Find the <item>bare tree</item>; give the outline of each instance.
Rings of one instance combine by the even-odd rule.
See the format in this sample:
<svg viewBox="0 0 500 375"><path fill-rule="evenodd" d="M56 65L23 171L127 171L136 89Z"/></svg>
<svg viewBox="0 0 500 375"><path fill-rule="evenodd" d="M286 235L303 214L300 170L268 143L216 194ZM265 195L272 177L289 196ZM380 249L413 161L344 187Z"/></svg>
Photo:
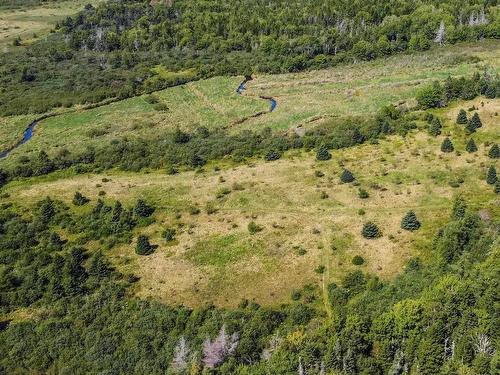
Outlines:
<svg viewBox="0 0 500 375"><path fill-rule="evenodd" d="M214 368L223 362L228 357L233 354L238 344L238 340L239 338L238 333L234 333L230 336L226 335L225 326L222 327L217 337L212 342L208 337L203 345L203 362L206 367L210 368Z"/></svg>
<svg viewBox="0 0 500 375"><path fill-rule="evenodd" d="M306 375L304 368L302 364L301 358L299 358L299 362L298 373L300 375Z"/></svg>
<svg viewBox="0 0 500 375"><path fill-rule="evenodd" d="M439 43L442 46L445 40L445 26L444 21L441 21L439 28L436 34L436 36L434 40L435 43Z"/></svg>
<svg viewBox="0 0 500 375"><path fill-rule="evenodd" d="M183 335L181 337L175 348L174 352L174 356L172 360L171 367L177 372L182 372L187 368L188 364L188 359L190 350L188 345Z"/></svg>
<svg viewBox="0 0 500 375"><path fill-rule="evenodd" d="M476 348L476 353L479 354L493 355L495 351L491 344L489 337L485 334L477 334L476 339L475 350Z"/></svg>
<svg viewBox="0 0 500 375"><path fill-rule="evenodd" d="M277 331L271 338L269 343L269 347L263 350L262 354L262 358L265 360L269 360L272 354L277 350L280 345L282 341L282 339L279 335Z"/></svg>

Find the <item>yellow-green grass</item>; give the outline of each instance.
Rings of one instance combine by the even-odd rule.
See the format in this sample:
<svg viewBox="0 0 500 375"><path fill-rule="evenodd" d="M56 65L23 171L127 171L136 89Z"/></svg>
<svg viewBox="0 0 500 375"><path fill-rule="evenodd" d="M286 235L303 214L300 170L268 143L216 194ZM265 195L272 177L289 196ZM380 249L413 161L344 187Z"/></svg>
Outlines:
<svg viewBox="0 0 500 375"><path fill-rule="evenodd" d="M0 52L5 53L14 48L21 48L13 46L13 41L18 37L22 39L22 45L27 45L46 34L55 26L56 22L61 20L82 10L84 5L89 3L95 4L103 0L71 0L59 2L51 2L35 6L27 6L10 9L6 8L0 8Z"/></svg>
<svg viewBox="0 0 500 375"><path fill-rule="evenodd" d="M317 71L277 75L259 75L252 81L248 83L248 95L263 95L276 97L278 104L277 110L271 114L250 120L243 125L250 128L264 126L270 126L275 129L284 129L315 122L324 118L360 115L373 113L385 105L404 101L413 102L416 92L424 85L433 80L444 80L448 75L457 76L470 75L477 71L482 71L485 67L498 72L500 68L500 41L492 40L472 44L468 43L442 48L435 48L425 53L392 56L385 59Z"/></svg>
<svg viewBox="0 0 500 375"><path fill-rule="evenodd" d="M193 129L201 125L210 128L229 126L244 117L268 109L268 103L262 99L242 97L235 92L243 77L218 77L171 88L153 94L169 109L156 111L155 104L148 103L146 94L89 110L78 109L43 120L37 125L32 139L14 152L3 162L7 163L15 161L17 156L43 150L50 154L56 153L58 149L65 148L74 151L82 150L88 145L101 142L108 142L114 138L125 136L132 137L141 136L150 137L175 128ZM18 123L17 134L27 126ZM17 125L9 124L8 128L13 129Z"/></svg>
<svg viewBox="0 0 500 375"><path fill-rule="evenodd" d="M0 162L4 164L14 163L18 156L43 149L51 154L63 147L73 150L83 149L88 144L104 142L119 136L155 136L163 131L177 127L192 129L200 125L211 128L228 127L235 132L245 129L260 129L267 126L277 129L292 129L298 126L308 127L330 118L360 115L371 115L385 105L405 101L412 105L417 90L423 85L434 79L443 79L449 76L469 75L485 68L499 72L500 50L500 41L488 40L473 44L469 43L439 48L420 54L395 56L385 59L317 71L277 75L257 75L255 79L247 83L248 90L241 96L234 93L242 77L217 77L164 90L155 94L169 109L165 111L156 111L153 105L146 102L144 96L129 99L91 110L80 110L44 120L36 128L33 139L12 153L10 157ZM14 134L20 135L27 125L16 122L7 126L14 131L7 136L0 132L0 144L9 143ZM262 95L276 97L278 105L275 111L252 119L251 114L269 110L269 102L258 97ZM9 124L9 119L3 119L3 123ZM245 122L238 121L247 118Z"/></svg>
<svg viewBox="0 0 500 375"><path fill-rule="evenodd" d="M209 164L203 172L185 172L171 176L159 171L144 173L130 173L111 171L103 174L73 175L67 171L37 178L23 179L9 183L3 190L10 195L5 199L29 213L35 202L47 195L64 201L71 206L72 195L78 190L93 200L88 206L74 210L91 210L100 190L106 192L105 199L110 201L118 199L130 207L140 196L156 205L155 224L135 230L135 236L145 232L159 246L152 256L137 256L134 252L134 243L118 246L105 253L121 272L136 274L141 277L134 290L137 295L172 303L181 303L191 306L212 303L222 306L234 306L244 297L266 305L275 305L289 300L291 292L309 283L326 284L340 279L347 271L359 268L350 263L354 255L361 255L366 261L360 269L378 274L381 278L390 278L401 271L407 259L414 255L420 255L424 260L434 255L431 244L434 233L448 219L454 196L462 194L474 209L483 210L495 221L500 217L499 197L484 180L488 166L499 162L488 158L486 142L500 142L499 117L500 101L480 98L473 101L456 103L451 107L435 111L444 121L443 135L433 138L420 128L404 138L392 136L375 144L366 144L347 149L334 151L332 161L316 162L313 152L292 151L279 161L267 163L259 160L239 166L218 163L219 169ZM479 148L478 153L470 154L464 150L467 137L463 128L453 123L458 109L477 106L484 125L473 137ZM408 232L400 229L400 220L408 210L414 210L422 223L420 231ZM383 237L373 240L364 239L360 233L363 223L370 220L378 224L383 232ZM342 169L339 162L354 173L360 186L339 183L339 175ZM440 145L445 136L450 136L458 153L441 153ZM175 241L167 244L160 235L166 227L176 228L178 233ZM255 221L264 230L252 235L247 229L249 221ZM366 189L371 196L367 199L358 198L358 187ZM210 202L218 211L209 215L204 208ZM314 271L320 264L327 268L323 276ZM231 192L217 199L217 193L227 187ZM202 211L196 215L191 214L191 207L199 207ZM91 243L90 249L95 251L100 245ZM324 177L316 177L317 170L324 172ZM321 192L326 192L329 198L321 199ZM451 187L457 180L462 180L458 187ZM305 255L298 255L301 248L307 251Z"/></svg>

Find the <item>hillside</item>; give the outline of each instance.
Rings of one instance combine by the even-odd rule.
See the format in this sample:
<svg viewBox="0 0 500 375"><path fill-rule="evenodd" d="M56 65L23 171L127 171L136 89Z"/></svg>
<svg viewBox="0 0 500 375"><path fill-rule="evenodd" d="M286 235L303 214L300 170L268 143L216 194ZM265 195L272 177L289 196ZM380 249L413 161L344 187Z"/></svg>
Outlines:
<svg viewBox="0 0 500 375"><path fill-rule="evenodd" d="M0 374L59 374L420 375L497 375L500 370L498 295L500 275L500 48L499 7L496 1L286 1L262 2L253 0L217 1L67 1L9 0L0 5L0 227Z"/></svg>

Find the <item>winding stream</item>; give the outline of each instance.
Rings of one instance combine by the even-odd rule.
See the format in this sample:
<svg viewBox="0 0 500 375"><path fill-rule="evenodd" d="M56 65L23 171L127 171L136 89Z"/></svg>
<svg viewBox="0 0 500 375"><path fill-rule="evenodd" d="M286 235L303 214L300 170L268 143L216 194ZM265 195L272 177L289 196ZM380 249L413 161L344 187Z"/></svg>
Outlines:
<svg viewBox="0 0 500 375"><path fill-rule="evenodd" d="M0 159L6 158L15 149L29 141L33 136L34 129L39 122L44 119L54 115L48 115L50 116L45 116L34 121L30 123L24 132L22 139L13 146L4 151L0 152ZM268 100L270 103L270 108L269 112L273 112L277 107L277 103L276 99L272 97L260 96L261 99ZM243 91L246 90L246 83L251 79L246 79L241 82L236 91L238 94L242 95Z"/></svg>

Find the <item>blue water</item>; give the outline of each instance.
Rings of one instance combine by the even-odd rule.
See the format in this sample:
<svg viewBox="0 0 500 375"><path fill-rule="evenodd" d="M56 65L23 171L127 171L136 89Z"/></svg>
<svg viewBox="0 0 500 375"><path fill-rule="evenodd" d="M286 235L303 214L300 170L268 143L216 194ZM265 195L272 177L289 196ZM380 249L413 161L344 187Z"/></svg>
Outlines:
<svg viewBox="0 0 500 375"><path fill-rule="evenodd" d="M272 112L276 109L277 105L277 101L273 98L265 98L265 99L270 101L271 106L270 108L270 112ZM241 82L236 91L237 93L241 95L244 90L246 90L246 86L245 85L247 81L246 80L242 82Z"/></svg>
<svg viewBox="0 0 500 375"><path fill-rule="evenodd" d="M0 153L0 159L5 158L9 155L11 151L25 143L31 139L33 135L33 131L35 127L38 123L40 121L36 120L31 123L28 127L23 134L23 137L15 146L8 150L4 151Z"/></svg>

